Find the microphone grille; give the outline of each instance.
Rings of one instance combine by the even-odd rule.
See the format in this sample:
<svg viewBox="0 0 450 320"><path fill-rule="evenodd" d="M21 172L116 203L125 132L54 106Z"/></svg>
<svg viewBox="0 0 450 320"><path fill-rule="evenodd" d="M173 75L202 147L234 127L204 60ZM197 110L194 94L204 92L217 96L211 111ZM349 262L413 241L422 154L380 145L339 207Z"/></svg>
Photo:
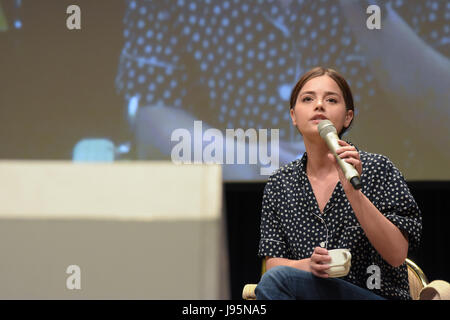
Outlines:
<svg viewBox="0 0 450 320"><path fill-rule="evenodd" d="M323 120L319 122L318 126L318 130L321 137L324 138L328 133L332 132L337 133L337 131L331 121L327 120Z"/></svg>

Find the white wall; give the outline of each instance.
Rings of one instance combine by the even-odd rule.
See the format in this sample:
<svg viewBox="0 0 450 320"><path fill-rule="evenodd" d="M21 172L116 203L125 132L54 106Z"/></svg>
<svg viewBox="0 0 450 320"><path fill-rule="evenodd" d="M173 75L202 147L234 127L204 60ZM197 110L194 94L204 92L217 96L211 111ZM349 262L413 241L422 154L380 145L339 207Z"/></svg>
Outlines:
<svg viewBox="0 0 450 320"><path fill-rule="evenodd" d="M1 161L0 169L0 299L225 299L229 297L228 264L223 212L222 207L222 180L220 167L209 165L174 165L170 163L156 162L93 164L76 164L69 162ZM68 290L65 282L71 275L66 273L66 269L70 265L80 266L81 289Z"/></svg>

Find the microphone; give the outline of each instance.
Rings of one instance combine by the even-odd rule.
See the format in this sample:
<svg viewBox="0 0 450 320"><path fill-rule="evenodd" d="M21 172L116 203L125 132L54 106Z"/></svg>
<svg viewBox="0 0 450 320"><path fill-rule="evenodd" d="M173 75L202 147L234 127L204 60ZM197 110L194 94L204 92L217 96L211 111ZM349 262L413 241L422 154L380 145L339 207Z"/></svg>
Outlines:
<svg viewBox="0 0 450 320"><path fill-rule="evenodd" d="M318 130L320 135L325 141L331 151L335 157L340 167L344 173L346 178L352 185L356 189L362 189L362 184L358 173L354 166L348 163L342 159L336 154L336 150L341 147L338 143L339 138L336 129L330 120L321 120L318 125Z"/></svg>

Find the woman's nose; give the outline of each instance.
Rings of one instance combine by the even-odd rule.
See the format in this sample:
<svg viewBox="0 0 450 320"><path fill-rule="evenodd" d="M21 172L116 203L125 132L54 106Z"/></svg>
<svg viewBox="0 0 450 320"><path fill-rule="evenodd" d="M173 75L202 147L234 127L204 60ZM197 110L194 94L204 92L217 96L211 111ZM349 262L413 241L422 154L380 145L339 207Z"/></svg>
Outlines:
<svg viewBox="0 0 450 320"><path fill-rule="evenodd" d="M315 110L323 110L323 104L321 99L318 99L316 104L315 106Z"/></svg>

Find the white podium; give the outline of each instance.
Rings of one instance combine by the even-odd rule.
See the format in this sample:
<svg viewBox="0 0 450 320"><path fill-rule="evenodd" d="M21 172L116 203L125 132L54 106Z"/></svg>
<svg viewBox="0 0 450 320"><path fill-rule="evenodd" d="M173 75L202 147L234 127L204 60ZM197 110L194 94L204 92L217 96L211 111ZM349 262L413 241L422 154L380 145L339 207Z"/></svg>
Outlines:
<svg viewBox="0 0 450 320"><path fill-rule="evenodd" d="M176 165L166 162L123 162L96 164L76 163L59 161L0 161L0 299L229 299L228 265L224 218L222 207L222 179L220 166L210 165Z"/></svg>

